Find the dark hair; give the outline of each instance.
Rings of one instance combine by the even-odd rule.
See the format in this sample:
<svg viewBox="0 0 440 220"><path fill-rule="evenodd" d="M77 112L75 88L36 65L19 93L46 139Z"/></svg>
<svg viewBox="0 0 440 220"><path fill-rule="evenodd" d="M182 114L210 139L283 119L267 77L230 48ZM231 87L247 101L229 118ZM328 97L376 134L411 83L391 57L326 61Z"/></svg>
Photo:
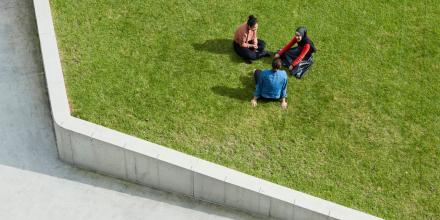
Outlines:
<svg viewBox="0 0 440 220"><path fill-rule="evenodd" d="M277 58L272 61L272 66L273 70L277 70L281 68L282 63L280 58Z"/></svg>
<svg viewBox="0 0 440 220"><path fill-rule="evenodd" d="M248 18L248 19L247 23L249 27L253 27L257 22L257 18L253 15L250 15Z"/></svg>

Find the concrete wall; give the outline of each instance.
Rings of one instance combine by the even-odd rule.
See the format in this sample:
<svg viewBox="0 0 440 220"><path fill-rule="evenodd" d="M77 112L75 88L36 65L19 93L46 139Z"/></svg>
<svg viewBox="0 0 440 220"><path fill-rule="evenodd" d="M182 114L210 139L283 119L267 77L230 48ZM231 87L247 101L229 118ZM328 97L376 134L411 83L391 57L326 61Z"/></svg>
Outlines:
<svg viewBox="0 0 440 220"><path fill-rule="evenodd" d="M165 147L118 132L71 116L68 103L54 29L48 0L34 0L40 42L53 118L59 156L62 160L73 165L162 190L186 195L197 199L211 202L255 214L283 219L315 219L319 220L330 219L380 219L374 216L332 203L252 176L178 152Z"/></svg>

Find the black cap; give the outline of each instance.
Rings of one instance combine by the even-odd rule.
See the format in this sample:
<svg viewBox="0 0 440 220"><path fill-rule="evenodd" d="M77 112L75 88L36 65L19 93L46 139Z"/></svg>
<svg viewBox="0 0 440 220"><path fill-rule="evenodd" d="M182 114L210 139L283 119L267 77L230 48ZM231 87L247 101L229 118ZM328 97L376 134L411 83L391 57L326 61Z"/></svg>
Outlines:
<svg viewBox="0 0 440 220"><path fill-rule="evenodd" d="M305 37L307 35L307 31L305 27L301 26L302 27L298 27L296 30L296 32L297 32L302 36L300 37Z"/></svg>

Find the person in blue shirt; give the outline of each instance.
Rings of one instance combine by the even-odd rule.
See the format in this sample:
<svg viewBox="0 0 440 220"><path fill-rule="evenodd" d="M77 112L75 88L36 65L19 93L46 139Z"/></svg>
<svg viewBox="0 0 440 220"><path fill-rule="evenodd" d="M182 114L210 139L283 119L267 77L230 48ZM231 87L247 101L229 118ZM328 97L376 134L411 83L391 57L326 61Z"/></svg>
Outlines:
<svg viewBox="0 0 440 220"><path fill-rule="evenodd" d="M287 83L288 81L287 74L284 70L280 70L282 64L281 59L278 58L273 60L272 65L272 69L263 71L259 70L254 70L254 75L256 87L253 98L251 101L251 105L254 107L257 106L257 101L259 98L272 99L277 99L281 101L281 106L283 109L287 108L287 103L286 99L287 95Z"/></svg>

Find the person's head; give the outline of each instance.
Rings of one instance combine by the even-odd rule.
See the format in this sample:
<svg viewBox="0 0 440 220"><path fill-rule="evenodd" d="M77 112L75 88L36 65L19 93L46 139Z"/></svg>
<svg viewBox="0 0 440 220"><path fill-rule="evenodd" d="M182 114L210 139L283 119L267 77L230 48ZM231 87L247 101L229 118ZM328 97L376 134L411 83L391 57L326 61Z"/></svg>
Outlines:
<svg viewBox="0 0 440 220"><path fill-rule="evenodd" d="M295 32L295 37L297 40L297 42L299 42L307 36L307 31L305 27L298 27Z"/></svg>
<svg viewBox="0 0 440 220"><path fill-rule="evenodd" d="M257 25L257 18L255 16L251 15L248 17L247 24L249 29L251 30L255 30Z"/></svg>
<svg viewBox="0 0 440 220"><path fill-rule="evenodd" d="M280 69L282 64L281 59L279 58L277 58L273 60L272 63L272 69L275 71Z"/></svg>

